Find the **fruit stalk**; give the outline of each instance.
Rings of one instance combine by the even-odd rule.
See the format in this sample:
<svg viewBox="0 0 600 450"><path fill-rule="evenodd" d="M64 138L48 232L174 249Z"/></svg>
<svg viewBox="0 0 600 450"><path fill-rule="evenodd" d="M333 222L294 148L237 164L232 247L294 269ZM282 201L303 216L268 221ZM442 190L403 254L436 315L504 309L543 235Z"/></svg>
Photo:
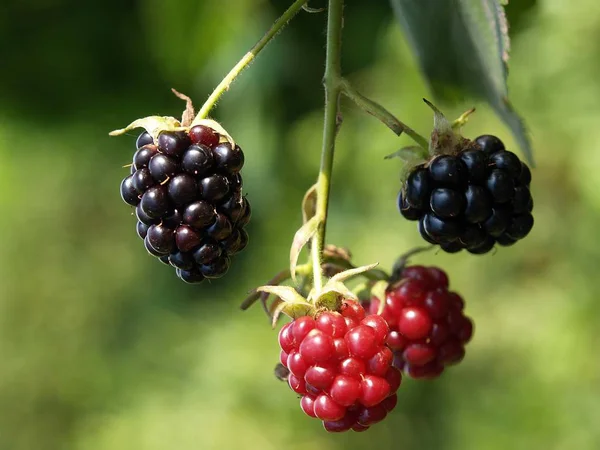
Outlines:
<svg viewBox="0 0 600 450"><path fill-rule="evenodd" d="M230 71L215 89L206 101L196 116L193 123L198 120L206 118L220 98L229 88L233 82L238 76L255 58L262 50L290 21L306 4L309 0L296 0L277 20L268 31L255 45L249 52L245 54L242 58Z"/></svg>
<svg viewBox="0 0 600 450"><path fill-rule="evenodd" d="M317 197L316 214L320 219L317 231L311 243L311 252L313 265L315 290L319 293L322 288L321 261L325 240L327 216L335 146L338 123L339 104L341 92L341 45L343 22L343 0L328 0L328 14L326 52L326 67L323 82L325 89L325 107L322 152L319 174L317 184Z"/></svg>
<svg viewBox="0 0 600 450"><path fill-rule="evenodd" d="M419 145L425 149L428 149L428 141L422 136L414 130L399 120L385 108L381 105L366 97L359 92L346 80L341 80L342 93L352 101L359 107L376 118L399 136L404 133L410 137Z"/></svg>

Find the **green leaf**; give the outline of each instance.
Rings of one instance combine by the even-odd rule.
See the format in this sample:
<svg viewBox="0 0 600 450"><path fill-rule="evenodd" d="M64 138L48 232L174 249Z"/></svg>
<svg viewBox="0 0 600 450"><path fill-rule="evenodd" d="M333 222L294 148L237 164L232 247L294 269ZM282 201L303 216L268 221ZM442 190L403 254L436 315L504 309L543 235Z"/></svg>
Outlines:
<svg viewBox="0 0 600 450"><path fill-rule="evenodd" d="M480 98L488 102L495 110L500 117L510 128L530 164L534 164L531 146L524 123L513 108L508 99L507 81L507 66L509 46L508 25L500 0L391 0L393 8L436 98L446 101L454 101L464 98Z"/></svg>
<svg viewBox="0 0 600 450"><path fill-rule="evenodd" d="M290 272L294 283L297 283L296 276L296 269L299 256L303 248L316 233L321 221L319 216L313 216L295 234L290 251Z"/></svg>
<svg viewBox="0 0 600 450"><path fill-rule="evenodd" d="M405 163L410 163L414 161L419 161L421 162L426 160L428 156L427 154L427 150L419 146L407 146L409 147L404 147L391 154L385 156L384 159L388 159L397 158L401 159Z"/></svg>

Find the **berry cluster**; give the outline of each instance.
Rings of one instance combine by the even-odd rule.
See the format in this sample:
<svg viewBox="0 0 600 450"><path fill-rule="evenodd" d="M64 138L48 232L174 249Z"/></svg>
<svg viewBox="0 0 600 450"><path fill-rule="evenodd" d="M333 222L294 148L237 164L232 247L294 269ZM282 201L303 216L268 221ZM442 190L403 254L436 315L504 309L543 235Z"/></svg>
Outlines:
<svg viewBox="0 0 600 450"><path fill-rule="evenodd" d="M471 338L473 331L473 322L463 314L464 302L459 295L448 290L448 277L442 270L434 267L410 266L402 270L400 283L393 285L386 293L386 303L381 315L391 327L385 343L395 352L394 365L413 378L434 378L440 375L446 366L460 362L465 354L464 346ZM371 314L377 314L379 307L379 300L372 298L369 309Z"/></svg>
<svg viewBox="0 0 600 450"><path fill-rule="evenodd" d="M533 227L534 220L531 214L533 203L529 188L531 177L530 169L513 153L505 150L504 144L495 136L485 135L477 138L474 147L462 151L456 155L439 155L426 164L418 166L410 173L398 199L401 214L407 219L418 221L419 231L424 239L433 244L439 244L444 251L454 253L464 249L474 254L488 253L495 245L510 246L527 235Z"/></svg>
<svg viewBox="0 0 600 450"><path fill-rule="evenodd" d="M397 403L396 391L401 384L401 372L392 366L393 353L385 344L389 326L381 316L365 316L365 310L357 302L345 300L340 312L325 311L314 317L303 316L283 326L279 334L279 341L281 349L280 361L290 372L288 379L290 388L301 396L301 408L310 417L321 419L326 430L331 432L354 431L365 431L372 425L384 419Z"/></svg>
<svg viewBox="0 0 600 450"><path fill-rule="evenodd" d="M242 196L242 179L239 173L244 163L244 155L239 146L233 146L228 142L222 142L219 134L207 126L198 125L185 132L162 131L155 144L151 135L145 132L138 137L130 175L121 182L121 195L124 201L135 208L137 219L137 232L149 253L175 268L178 277L187 283L198 283L207 278L219 278L227 272L230 262L230 256L244 249L248 241L248 235L243 228L249 221L251 214L250 206L246 198Z"/></svg>

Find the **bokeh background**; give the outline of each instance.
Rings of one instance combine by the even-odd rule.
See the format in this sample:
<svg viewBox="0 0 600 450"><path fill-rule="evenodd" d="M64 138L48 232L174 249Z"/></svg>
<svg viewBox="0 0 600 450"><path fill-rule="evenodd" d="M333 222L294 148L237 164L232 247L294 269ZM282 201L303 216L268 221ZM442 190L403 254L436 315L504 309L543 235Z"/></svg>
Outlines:
<svg viewBox="0 0 600 450"><path fill-rule="evenodd" d="M600 209L600 4L595 0L532 0L511 2L508 8L512 40L510 83L512 99L530 127L538 163L533 180L536 226L529 237L517 245L486 256L430 254L415 257L414 262L440 265L451 274L451 286L463 294L477 330L464 362L433 382L404 381L394 415L365 434L329 435L301 413L295 395L272 375L278 352L276 336L259 307L243 313L237 307L247 292L286 266L291 239L300 222L300 200L317 175L321 136L324 14L300 14L223 98L214 114L242 145L246 154L245 189L253 206L249 248L235 259L227 278L198 286L185 285L167 268L146 254L135 232L130 209L120 201L118 188L133 152L135 135L109 139L107 132L148 114L179 115L184 105L170 93L171 86L192 96L199 106L219 80L287 6L291 0L103 0L1 0L0 15L0 450L177 450L432 449L596 449L600 447L600 284L598 280ZM344 102L345 122L338 140L328 241L352 248L357 265L378 261L388 270L398 254L422 243L413 224L402 220L395 207L400 162L382 159L411 140L396 137L378 122ZM429 93L386 2L348 2L343 60L346 75L361 89L425 135L432 126L431 113L420 99ZM469 102L444 108L450 118L474 105L479 109L463 132L469 137L493 132L514 148L512 136L485 105Z"/></svg>

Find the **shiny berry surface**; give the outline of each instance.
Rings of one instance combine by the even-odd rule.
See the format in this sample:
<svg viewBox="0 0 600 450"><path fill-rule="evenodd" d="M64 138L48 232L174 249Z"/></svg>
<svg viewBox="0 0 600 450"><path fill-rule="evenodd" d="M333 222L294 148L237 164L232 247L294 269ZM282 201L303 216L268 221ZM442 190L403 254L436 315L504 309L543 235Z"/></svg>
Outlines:
<svg viewBox="0 0 600 450"><path fill-rule="evenodd" d="M423 164L416 166L410 170L396 200L400 214L407 220L416 221L418 231L426 242L436 245L447 253L457 253L465 249L476 256L490 253L497 246L510 246L527 236L534 224L530 218L534 204L530 189L531 171L515 153L508 151L496 136L484 135L471 142L465 139L463 149L458 148L450 154L435 155ZM510 235L505 231L513 223Z"/></svg>
<svg viewBox="0 0 600 450"><path fill-rule="evenodd" d="M249 222L251 215L250 203L242 191L243 183L240 171L244 164L244 156L240 147L231 144L210 126L198 125L187 131L158 130L156 140L147 132L141 133L137 139L128 176L121 181L120 193L124 202L135 207L136 233L143 241L146 251L157 258L160 262L173 268L180 279L187 283L197 284L206 279L220 278L228 272L232 256L245 249L249 241L248 233L244 228ZM337 339L333 346L336 354L349 354L342 339ZM296 389L304 389L302 382ZM287 362L287 353L281 356ZM315 388L309 385L308 390Z"/></svg>
<svg viewBox="0 0 600 450"><path fill-rule="evenodd" d="M395 394L401 383L401 374L393 365L393 354L385 343L388 332L387 322L380 316L367 316L360 304L345 299L339 312L325 311L318 313L315 318L306 316L298 318L282 327L278 338L285 364L289 371L288 382L290 389L301 396L300 407L308 417L322 419L324 428L332 433L353 430L363 431L384 418L396 405L397 399Z"/></svg>
<svg viewBox="0 0 600 450"><path fill-rule="evenodd" d="M191 128L189 132L190 141L194 144L198 144L206 146L210 148L214 147L218 144L220 139L218 134L212 129L206 126L202 125L198 125Z"/></svg>
<svg viewBox="0 0 600 450"><path fill-rule="evenodd" d="M457 294L449 290L449 283L447 275L439 267L409 266L401 270L399 281L387 289L386 302L380 317L385 318L389 327L386 342L394 354L393 365L413 378L424 379L435 378L443 372L445 367L460 362L465 356L464 346L471 340L473 333L473 323L464 313L464 300ZM379 299L372 298L369 307L369 312L374 315L379 311Z"/></svg>
<svg viewBox="0 0 600 450"><path fill-rule="evenodd" d="M120 191L122 200L126 203L132 206L136 206L140 201L139 195L137 190L133 184L133 177L134 176L130 175L123 180L120 187Z"/></svg>

